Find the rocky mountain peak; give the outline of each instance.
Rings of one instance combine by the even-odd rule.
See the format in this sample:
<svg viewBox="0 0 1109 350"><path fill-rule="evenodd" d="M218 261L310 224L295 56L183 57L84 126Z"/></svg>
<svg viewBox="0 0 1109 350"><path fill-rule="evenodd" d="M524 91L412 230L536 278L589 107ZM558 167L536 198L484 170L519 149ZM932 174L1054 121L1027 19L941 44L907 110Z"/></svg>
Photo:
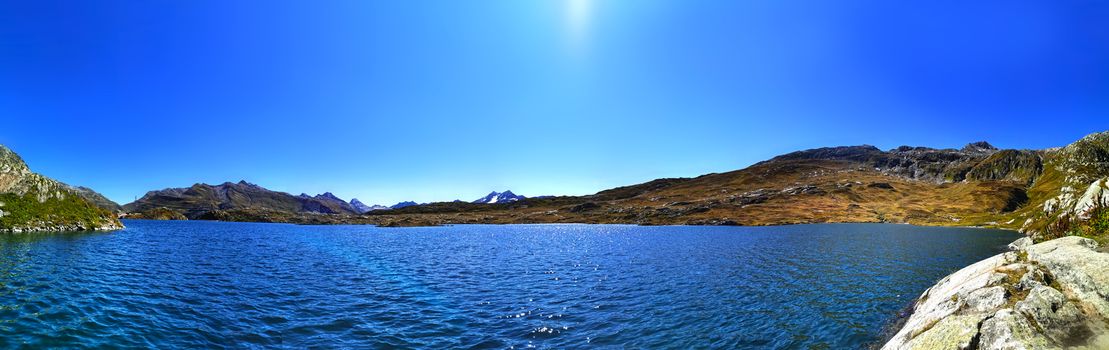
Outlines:
<svg viewBox="0 0 1109 350"><path fill-rule="evenodd" d="M999 149L992 145L987 142L983 141L976 142L970 143L963 147L963 152L973 152L992 151L996 151Z"/></svg>
<svg viewBox="0 0 1109 350"><path fill-rule="evenodd" d="M372 208L368 205L367 205L356 198L352 198L350 202L351 206L354 208L357 213L361 214L372 210Z"/></svg>
<svg viewBox="0 0 1109 350"><path fill-rule="evenodd" d="M972 142L963 147L962 151L966 153L985 154L993 153L998 151L997 148L987 142L983 141L977 142Z"/></svg>

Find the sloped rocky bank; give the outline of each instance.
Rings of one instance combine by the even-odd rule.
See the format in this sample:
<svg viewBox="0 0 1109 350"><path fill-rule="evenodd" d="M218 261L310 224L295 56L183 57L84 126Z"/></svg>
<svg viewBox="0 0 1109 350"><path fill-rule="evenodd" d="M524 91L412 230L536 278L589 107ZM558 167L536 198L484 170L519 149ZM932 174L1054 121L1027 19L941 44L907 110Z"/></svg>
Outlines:
<svg viewBox="0 0 1109 350"><path fill-rule="evenodd" d="M886 350L930 349L1109 349L1109 253L1094 240L1071 236L1032 245L1031 238L1023 238L1009 245L1010 251L981 261L947 276L922 294L905 324L881 349Z"/></svg>

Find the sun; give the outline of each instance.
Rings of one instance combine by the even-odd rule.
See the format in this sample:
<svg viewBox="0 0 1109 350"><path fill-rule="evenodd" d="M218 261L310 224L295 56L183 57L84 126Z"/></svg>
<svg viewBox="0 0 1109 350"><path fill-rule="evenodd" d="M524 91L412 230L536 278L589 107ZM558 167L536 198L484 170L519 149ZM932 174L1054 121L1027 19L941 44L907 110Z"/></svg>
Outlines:
<svg viewBox="0 0 1109 350"><path fill-rule="evenodd" d="M566 4L566 15L569 34L575 46L580 46L587 39L592 11L592 0L564 0Z"/></svg>

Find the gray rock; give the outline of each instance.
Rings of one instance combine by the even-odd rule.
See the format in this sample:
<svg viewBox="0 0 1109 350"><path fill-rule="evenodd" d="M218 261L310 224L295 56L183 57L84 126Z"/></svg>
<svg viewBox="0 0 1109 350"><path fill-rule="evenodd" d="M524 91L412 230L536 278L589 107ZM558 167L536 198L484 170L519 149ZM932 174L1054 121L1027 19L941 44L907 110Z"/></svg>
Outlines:
<svg viewBox="0 0 1109 350"><path fill-rule="evenodd" d="M1032 238L1028 237L1023 237L1013 242L1008 245L1008 249L1012 251L1016 251L1024 249L1034 244Z"/></svg>
<svg viewBox="0 0 1109 350"><path fill-rule="evenodd" d="M1044 286L1046 277L1042 270L1038 269L1032 269L1023 275L1023 276L1017 284L1017 288L1023 290L1031 290L1038 286Z"/></svg>
<svg viewBox="0 0 1109 350"><path fill-rule="evenodd" d="M1089 211L1093 208L1100 206L1105 206L1109 205L1109 196L1105 195L1107 185L1106 182L1109 178L1103 178L1090 184L1088 188L1078 200L1075 205L1073 213L1081 219L1085 219L1089 217Z"/></svg>
<svg viewBox="0 0 1109 350"><path fill-rule="evenodd" d="M1104 319L1109 319L1109 254L1101 253L1096 251L1098 244L1090 239L1072 236L1041 243L1028 248L1028 258L1037 262L1050 273L1061 287L1060 291L1073 298L1080 300L1094 310Z"/></svg>
<svg viewBox="0 0 1109 350"><path fill-rule="evenodd" d="M983 350L1010 350L1043 349L1050 348L1048 339L1037 333L1035 329L1025 317L1016 314L1010 309L1001 309L994 316L984 321L979 330L980 336L977 348Z"/></svg>
<svg viewBox="0 0 1109 350"><path fill-rule="evenodd" d="M1007 282L1011 282L1009 276L1005 274L1001 273L995 273L991 275L991 276L987 285L990 286L994 286L1001 285Z"/></svg>
<svg viewBox="0 0 1109 350"><path fill-rule="evenodd" d="M971 292L964 298L966 307L973 312L985 313L994 311L1006 303L1006 291L1004 287L998 286L993 287L982 288Z"/></svg>
<svg viewBox="0 0 1109 350"><path fill-rule="evenodd" d="M1014 242L1023 253L1009 252L986 259L958 271L943 279L923 294L902 329L883 346L882 350L925 349L1109 349L1109 316L1109 253L1097 252L1097 242L1079 237L1067 237L1029 246Z"/></svg>
<svg viewBox="0 0 1109 350"><path fill-rule="evenodd" d="M1060 344L1069 345L1077 345L1085 343L1093 334L1084 322L1084 316L1077 308L1074 303L1067 300L1061 292L1052 288L1044 286L1040 286L1033 289L1025 299L1017 303L1015 307L1018 312L1026 317L1036 325L1049 338Z"/></svg>
<svg viewBox="0 0 1109 350"><path fill-rule="evenodd" d="M928 331L915 337L908 342L903 349L968 349L976 340L976 336L978 333L979 325L987 315L977 314L979 315L955 315L941 319L930 327Z"/></svg>

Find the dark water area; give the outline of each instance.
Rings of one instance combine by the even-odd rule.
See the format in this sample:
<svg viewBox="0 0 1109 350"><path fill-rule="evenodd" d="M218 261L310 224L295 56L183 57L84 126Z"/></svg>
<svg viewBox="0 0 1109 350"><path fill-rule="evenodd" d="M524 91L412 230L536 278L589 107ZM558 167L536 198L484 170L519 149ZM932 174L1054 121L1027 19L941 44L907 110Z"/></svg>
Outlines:
<svg viewBox="0 0 1109 350"><path fill-rule="evenodd" d="M872 224L844 224L765 227L651 227L595 225L532 225L393 228L204 222L125 221L128 229L113 233L32 234L0 236L0 348L39 347L194 348L435 348L489 349L526 348L672 348L857 349L877 340L882 327L935 281L960 268L1000 252L1019 235L1009 231Z"/></svg>

